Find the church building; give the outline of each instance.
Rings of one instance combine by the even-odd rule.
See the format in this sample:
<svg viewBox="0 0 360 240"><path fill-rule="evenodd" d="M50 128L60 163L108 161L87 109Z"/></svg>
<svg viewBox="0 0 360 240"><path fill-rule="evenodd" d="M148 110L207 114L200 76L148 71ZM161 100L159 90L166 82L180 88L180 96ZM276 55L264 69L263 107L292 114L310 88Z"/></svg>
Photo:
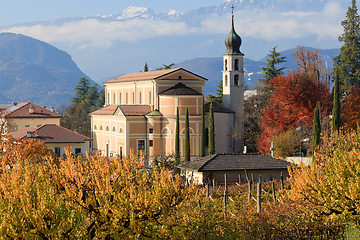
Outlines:
<svg viewBox="0 0 360 240"><path fill-rule="evenodd" d="M190 156L200 156L201 117L202 111L202 101L204 94L204 85L207 80L199 75L181 68L162 70L125 74L104 83L105 89L105 107L101 109L91 113L91 122L93 145L93 150L101 150L103 154L110 157L115 155L128 156L131 150L136 154L143 150L145 156L164 155L169 155L175 152L176 113L179 108L180 126L180 151L182 156L184 152L185 118L186 108L189 112L190 140ZM227 50L223 57L223 105L213 103L215 123L215 147L217 153L241 153L243 148L244 102L244 82L243 55L240 51L241 39L234 29L234 16L232 16L232 29L225 41ZM205 106L207 122L208 116L209 102Z"/></svg>

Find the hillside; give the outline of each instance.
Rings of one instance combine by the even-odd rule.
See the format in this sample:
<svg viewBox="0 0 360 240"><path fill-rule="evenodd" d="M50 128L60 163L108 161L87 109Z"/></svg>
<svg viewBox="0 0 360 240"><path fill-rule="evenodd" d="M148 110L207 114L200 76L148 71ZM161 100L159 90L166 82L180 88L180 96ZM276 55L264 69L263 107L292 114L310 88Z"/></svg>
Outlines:
<svg viewBox="0 0 360 240"><path fill-rule="evenodd" d="M207 94L208 93L215 94L216 86L222 78L222 57L214 57L210 58L196 58L183 61L178 63L173 67L181 67L198 74L208 79L205 90ZM256 61L252 60L244 57L244 64L245 76L244 80L245 84L249 89L253 89L257 84L257 80L262 77L261 68L266 66L266 56L261 59L262 60ZM284 71L296 68L297 67L293 53L295 49L294 48L279 52L282 56L286 57L286 62L280 65L279 67L285 67ZM321 49L320 52L325 65L329 70L333 65L333 58L339 54L339 49ZM313 48L308 47L306 48L313 51Z"/></svg>
<svg viewBox="0 0 360 240"><path fill-rule="evenodd" d="M74 93L74 88L80 78L84 77L89 79L76 65L69 54L54 47L47 43L20 34L6 33L0 33L0 103L9 103L13 101L17 102L30 101L39 105L52 106L57 106L61 104L68 104Z"/></svg>

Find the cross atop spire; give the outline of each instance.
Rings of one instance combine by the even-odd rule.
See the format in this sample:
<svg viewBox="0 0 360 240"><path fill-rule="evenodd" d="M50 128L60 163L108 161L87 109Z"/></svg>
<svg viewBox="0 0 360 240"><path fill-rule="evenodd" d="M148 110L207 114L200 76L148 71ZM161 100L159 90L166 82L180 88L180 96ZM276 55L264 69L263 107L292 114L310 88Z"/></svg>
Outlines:
<svg viewBox="0 0 360 240"><path fill-rule="evenodd" d="M232 17L234 13L234 7L235 9L234 5L230 5L232 6L230 7L232 10Z"/></svg>

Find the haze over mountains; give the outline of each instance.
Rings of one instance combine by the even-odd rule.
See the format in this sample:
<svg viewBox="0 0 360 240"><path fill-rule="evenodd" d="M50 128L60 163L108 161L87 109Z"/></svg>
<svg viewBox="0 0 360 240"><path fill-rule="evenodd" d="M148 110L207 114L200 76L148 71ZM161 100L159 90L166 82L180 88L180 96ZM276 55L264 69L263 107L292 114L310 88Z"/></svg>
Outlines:
<svg viewBox="0 0 360 240"><path fill-rule="evenodd" d="M147 61L151 69L167 64L180 62L189 59L203 57L220 57L225 51L224 40L231 28L231 4L235 5L235 26L243 41L241 49L247 59L258 60L264 57L272 47L277 45L279 51L293 48L299 45L325 49L336 48L340 47L337 38L342 31L341 22L345 17L345 13L350 1L336 0L329 1L321 0L235 0L220 2L215 6L209 6L182 13L175 10L158 13L148 8L136 7L115 10L113 14L65 19L57 19L50 21L19 24L12 26L3 27L1 31L6 31L25 34L49 43L69 53L83 71L96 81L105 80L124 73L140 71Z"/></svg>
<svg viewBox="0 0 360 240"><path fill-rule="evenodd" d="M37 104L47 107L70 103L70 99L74 96L74 88L78 82L79 78L83 77L88 78L88 76L81 71L73 61L70 55L44 42L23 35L10 33L0 33L0 103L3 103L31 101Z"/></svg>

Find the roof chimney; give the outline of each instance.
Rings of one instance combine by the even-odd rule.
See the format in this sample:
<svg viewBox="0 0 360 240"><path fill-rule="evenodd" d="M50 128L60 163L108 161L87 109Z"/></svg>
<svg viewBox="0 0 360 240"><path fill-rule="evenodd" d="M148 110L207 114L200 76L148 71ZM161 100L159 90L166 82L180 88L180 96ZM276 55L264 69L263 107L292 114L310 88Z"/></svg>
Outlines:
<svg viewBox="0 0 360 240"><path fill-rule="evenodd" d="M27 138L31 138L31 131L27 131Z"/></svg>
<svg viewBox="0 0 360 240"><path fill-rule="evenodd" d="M51 106L51 110L50 108L51 112L55 112L54 106Z"/></svg>

